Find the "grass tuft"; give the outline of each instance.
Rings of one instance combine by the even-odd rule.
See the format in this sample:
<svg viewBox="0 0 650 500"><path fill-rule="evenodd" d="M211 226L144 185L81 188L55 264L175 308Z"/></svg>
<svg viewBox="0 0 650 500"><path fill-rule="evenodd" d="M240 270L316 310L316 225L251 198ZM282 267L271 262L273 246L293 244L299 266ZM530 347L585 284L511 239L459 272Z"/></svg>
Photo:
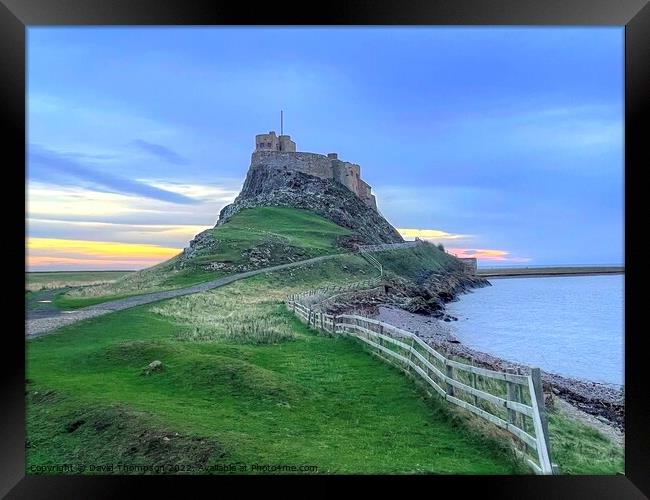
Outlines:
<svg viewBox="0 0 650 500"><path fill-rule="evenodd" d="M205 293L177 298L153 307L151 311L184 326L175 336L176 340L195 342L215 341L251 344L274 344L296 339L296 335L292 330L290 317L276 314L277 304L283 297L269 290L265 293L252 295L244 292L246 285L236 283L228 287L219 289Z"/></svg>
<svg viewBox="0 0 650 500"><path fill-rule="evenodd" d="M599 431L567 415L560 410L548 411L550 443L553 461L559 465L562 474L611 474L624 471L624 455L623 448L614 443Z"/></svg>
<svg viewBox="0 0 650 500"><path fill-rule="evenodd" d="M131 271L63 271L59 272L25 272L26 290L33 292L49 289L54 289L104 284L114 282L120 278L132 273Z"/></svg>

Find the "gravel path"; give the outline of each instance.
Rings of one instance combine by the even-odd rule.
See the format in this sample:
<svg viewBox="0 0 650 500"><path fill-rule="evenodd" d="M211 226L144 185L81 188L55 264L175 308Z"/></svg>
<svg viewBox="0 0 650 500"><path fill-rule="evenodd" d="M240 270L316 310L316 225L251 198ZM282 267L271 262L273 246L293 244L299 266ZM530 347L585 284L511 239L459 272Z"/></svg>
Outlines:
<svg viewBox="0 0 650 500"><path fill-rule="evenodd" d="M345 254L333 254L313 258L250 271L220 278L184 288L150 293L103 303L68 312L52 317L28 317L26 321L26 338L33 338L48 334L61 327L75 323L79 321L146 304L176 297L202 292L226 285L239 280L256 275L300 266L334 258Z"/></svg>
<svg viewBox="0 0 650 500"><path fill-rule="evenodd" d="M37 318L57 316L61 313L53 304L56 295L60 293L64 293L70 288L58 288L54 289L40 290L32 293L30 297L26 301L27 315L31 318Z"/></svg>

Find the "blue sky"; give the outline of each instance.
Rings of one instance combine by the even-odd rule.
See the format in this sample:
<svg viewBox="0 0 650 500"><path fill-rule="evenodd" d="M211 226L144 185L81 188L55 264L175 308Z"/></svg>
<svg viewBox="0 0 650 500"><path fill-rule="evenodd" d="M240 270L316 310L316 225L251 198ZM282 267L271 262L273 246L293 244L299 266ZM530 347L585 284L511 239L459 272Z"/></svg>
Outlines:
<svg viewBox="0 0 650 500"><path fill-rule="evenodd" d="M393 225L409 234L430 235L461 255L479 255L481 265L613 264L623 262L624 32L622 27L556 28L453 27L375 28L166 28L58 28L37 27L28 29L28 265L33 269L139 268L158 262L166 252L154 250L148 259L141 245L156 246L173 254L199 231L214 224L220 208L236 197L246 173L256 134L279 128L279 109L285 112L285 133L290 133L301 151L338 152L341 159L361 164L363 178L373 186L380 210ZM131 259L123 248L116 258L101 243L122 244L140 257Z"/></svg>

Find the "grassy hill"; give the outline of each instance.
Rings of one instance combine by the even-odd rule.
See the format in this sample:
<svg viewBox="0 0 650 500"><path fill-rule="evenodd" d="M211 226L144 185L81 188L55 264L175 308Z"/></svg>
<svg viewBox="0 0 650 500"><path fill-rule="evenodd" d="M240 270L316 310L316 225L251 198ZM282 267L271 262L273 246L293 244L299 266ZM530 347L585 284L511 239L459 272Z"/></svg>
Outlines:
<svg viewBox="0 0 650 500"><path fill-rule="evenodd" d="M352 231L341 227L324 218L304 210L279 207L258 207L241 211L224 224L204 232L201 245L192 252L191 258L184 258L181 254L153 267L129 274L113 282L73 289L55 297L54 304L63 309L73 309L133 295L187 286L245 270L346 251L340 244L340 238L350 236Z"/></svg>
<svg viewBox="0 0 650 500"><path fill-rule="evenodd" d="M379 252L374 255L381 263L385 271L400 276L416 281L422 275L423 271L447 271L456 269L460 270L462 265L456 258L440 250L433 245L419 245L407 250L392 250Z"/></svg>
<svg viewBox="0 0 650 500"><path fill-rule="evenodd" d="M278 251L269 257L272 263L284 263L288 254L298 255L304 258L309 258L341 251L336 238L351 235L351 231L308 211L281 207L258 207L241 211L224 224L208 231L217 243L216 251L204 250L194 259L196 264L215 262L231 264L246 264L248 260L247 256L251 249L262 247L271 248Z"/></svg>

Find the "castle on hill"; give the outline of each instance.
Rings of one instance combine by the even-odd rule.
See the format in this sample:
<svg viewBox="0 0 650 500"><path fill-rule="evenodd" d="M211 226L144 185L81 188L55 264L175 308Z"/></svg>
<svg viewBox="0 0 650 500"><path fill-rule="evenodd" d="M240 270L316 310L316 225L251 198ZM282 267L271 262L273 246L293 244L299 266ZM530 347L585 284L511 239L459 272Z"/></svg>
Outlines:
<svg viewBox="0 0 650 500"><path fill-rule="evenodd" d="M337 153L330 153L326 155L296 151L296 144L289 135L277 135L273 130L266 134L258 134L255 138L255 150L252 156L252 165L263 165L269 168L276 168L282 170L293 170L324 179L331 179L341 184L350 190L367 205L377 211L375 196L371 193L371 186L361 179L359 165L339 160Z"/></svg>

